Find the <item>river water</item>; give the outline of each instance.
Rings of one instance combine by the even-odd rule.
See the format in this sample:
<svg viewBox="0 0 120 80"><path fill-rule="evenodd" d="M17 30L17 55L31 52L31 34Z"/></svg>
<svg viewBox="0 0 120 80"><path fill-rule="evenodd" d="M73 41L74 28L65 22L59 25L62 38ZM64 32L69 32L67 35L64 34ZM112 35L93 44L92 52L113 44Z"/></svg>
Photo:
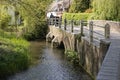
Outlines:
<svg viewBox="0 0 120 80"><path fill-rule="evenodd" d="M35 64L27 70L24 71L16 74L8 78L10 79L7 80L91 80L80 68L80 67L74 65L68 61L67 60L64 55L64 50L60 49L52 49L50 44L45 42L46 41L33 41L35 42L31 42L31 52L34 58L34 60Z"/></svg>

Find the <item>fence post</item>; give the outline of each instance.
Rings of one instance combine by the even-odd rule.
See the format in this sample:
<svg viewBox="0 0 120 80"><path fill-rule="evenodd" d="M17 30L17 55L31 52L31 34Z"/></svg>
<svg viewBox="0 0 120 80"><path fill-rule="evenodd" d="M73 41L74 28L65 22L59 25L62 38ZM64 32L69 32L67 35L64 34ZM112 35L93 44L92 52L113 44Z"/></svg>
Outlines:
<svg viewBox="0 0 120 80"><path fill-rule="evenodd" d="M58 18L58 23L60 29L61 27L61 18Z"/></svg>
<svg viewBox="0 0 120 80"><path fill-rule="evenodd" d="M51 25L54 25L54 21L53 18L50 18L50 21Z"/></svg>
<svg viewBox="0 0 120 80"><path fill-rule="evenodd" d="M105 24L105 34L104 32L105 35L105 39L109 39L110 37L110 26L107 22L107 24Z"/></svg>
<svg viewBox="0 0 120 80"><path fill-rule="evenodd" d="M50 20L48 20L50 25L51 25L51 18L48 19Z"/></svg>
<svg viewBox="0 0 120 80"><path fill-rule="evenodd" d="M93 21L90 21L89 24L89 32L90 38L90 42L93 42Z"/></svg>
<svg viewBox="0 0 120 80"><path fill-rule="evenodd" d="M50 25L50 21L51 20L47 19L47 24Z"/></svg>
<svg viewBox="0 0 120 80"><path fill-rule="evenodd" d="M82 36L83 34L83 21L81 19L80 23L80 27L81 29L80 28L81 34Z"/></svg>
<svg viewBox="0 0 120 80"><path fill-rule="evenodd" d="M66 17L64 20L64 30L66 30L67 22Z"/></svg>
<svg viewBox="0 0 120 80"><path fill-rule="evenodd" d="M73 32L73 18L71 21L71 32Z"/></svg>
<svg viewBox="0 0 120 80"><path fill-rule="evenodd" d="M55 28L57 25L57 18L55 16L54 21Z"/></svg>

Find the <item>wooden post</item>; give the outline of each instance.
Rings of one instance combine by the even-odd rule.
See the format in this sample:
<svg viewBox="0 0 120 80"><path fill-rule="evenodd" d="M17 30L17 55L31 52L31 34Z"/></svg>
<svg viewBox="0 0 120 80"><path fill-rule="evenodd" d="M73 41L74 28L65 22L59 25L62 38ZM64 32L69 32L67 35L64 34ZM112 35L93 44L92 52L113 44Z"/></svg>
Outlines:
<svg viewBox="0 0 120 80"><path fill-rule="evenodd" d="M47 19L47 24L50 25L49 19Z"/></svg>
<svg viewBox="0 0 120 80"><path fill-rule="evenodd" d="M93 21L90 21L89 24L89 32L90 38L90 42L93 42Z"/></svg>
<svg viewBox="0 0 120 80"><path fill-rule="evenodd" d="M66 17L64 20L64 30L66 30L67 22Z"/></svg>
<svg viewBox="0 0 120 80"><path fill-rule="evenodd" d="M52 26L54 23L54 22L53 18L50 18L50 22Z"/></svg>
<svg viewBox="0 0 120 80"><path fill-rule="evenodd" d="M71 21L71 32L73 32L73 18Z"/></svg>
<svg viewBox="0 0 120 80"><path fill-rule="evenodd" d="M58 18L58 23L60 29L61 27L61 18Z"/></svg>
<svg viewBox="0 0 120 80"><path fill-rule="evenodd" d="M78 20L78 26L81 25L81 20Z"/></svg>
<svg viewBox="0 0 120 80"><path fill-rule="evenodd" d="M55 16L54 21L55 28L57 25L57 18Z"/></svg>
<svg viewBox="0 0 120 80"><path fill-rule="evenodd" d="M83 21L81 19L80 23L80 27L81 35L83 35Z"/></svg>
<svg viewBox="0 0 120 80"><path fill-rule="evenodd" d="M104 36L105 34L105 39L109 39L110 37L110 26L107 22L107 24L105 24L105 31Z"/></svg>
<svg viewBox="0 0 120 80"><path fill-rule="evenodd" d="M51 19L47 19L47 24L50 25L50 24L49 20Z"/></svg>

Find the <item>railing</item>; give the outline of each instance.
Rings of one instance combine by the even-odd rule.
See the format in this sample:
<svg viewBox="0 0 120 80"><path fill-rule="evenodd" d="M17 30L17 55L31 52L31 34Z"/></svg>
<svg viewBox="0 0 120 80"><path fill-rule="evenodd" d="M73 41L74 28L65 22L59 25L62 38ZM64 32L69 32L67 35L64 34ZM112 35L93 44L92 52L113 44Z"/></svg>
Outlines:
<svg viewBox="0 0 120 80"><path fill-rule="evenodd" d="M49 22L49 25L55 25L57 27L61 28L61 25L65 31L66 30L67 30L69 24L69 29L71 27L70 31L73 33L74 31L74 27L76 27L76 25L79 29L81 35L84 35L89 37L90 38L90 42L93 42L95 40L93 39L99 40L99 38L94 36L96 35L95 34L99 35L100 36L104 37L104 39L109 39L110 37L110 25L106 23L105 26L101 26L93 23L93 21L89 21L89 22L81 20L76 20L78 21L72 20L66 20L65 18L63 22L61 18L50 18L48 22ZM94 28L100 28L104 30L104 33L103 34L99 32L98 33L95 29L94 31ZM85 35L86 31L85 33L85 30L88 31L88 35Z"/></svg>
<svg viewBox="0 0 120 80"><path fill-rule="evenodd" d="M48 25L52 25L59 26L59 28L61 28L61 24L62 20L61 22L62 19L58 17L54 17L56 18L52 18L48 19Z"/></svg>

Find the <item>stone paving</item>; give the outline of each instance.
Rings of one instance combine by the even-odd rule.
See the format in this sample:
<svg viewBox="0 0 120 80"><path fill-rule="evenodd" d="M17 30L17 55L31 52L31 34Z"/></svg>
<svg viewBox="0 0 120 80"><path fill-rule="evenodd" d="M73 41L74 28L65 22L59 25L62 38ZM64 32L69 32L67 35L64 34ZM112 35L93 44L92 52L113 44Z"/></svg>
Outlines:
<svg viewBox="0 0 120 80"><path fill-rule="evenodd" d="M111 41L110 39L111 43L108 51L105 57L100 70L98 74L97 80L120 80L120 76L119 78L120 74L119 75L120 62L120 39L111 39Z"/></svg>

